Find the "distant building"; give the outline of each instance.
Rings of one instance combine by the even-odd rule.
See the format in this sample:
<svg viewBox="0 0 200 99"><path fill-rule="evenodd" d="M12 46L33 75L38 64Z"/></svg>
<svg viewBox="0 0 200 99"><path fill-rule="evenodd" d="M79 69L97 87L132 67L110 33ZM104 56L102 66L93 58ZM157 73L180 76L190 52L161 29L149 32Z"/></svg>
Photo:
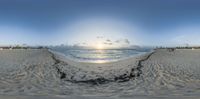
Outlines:
<svg viewBox="0 0 200 99"><path fill-rule="evenodd" d="M192 46L192 50L195 50L194 46L193 48Z"/></svg>

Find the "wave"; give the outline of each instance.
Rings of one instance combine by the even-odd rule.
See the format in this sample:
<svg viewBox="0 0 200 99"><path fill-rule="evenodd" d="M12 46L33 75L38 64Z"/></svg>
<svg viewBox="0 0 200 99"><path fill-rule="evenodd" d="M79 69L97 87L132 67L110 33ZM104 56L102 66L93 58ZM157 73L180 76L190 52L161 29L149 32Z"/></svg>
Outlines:
<svg viewBox="0 0 200 99"><path fill-rule="evenodd" d="M103 62L103 61L107 62L111 62L125 59L132 57L138 56L145 53L150 52L150 51L137 50L131 49L133 50L129 49L106 49L102 50L90 49L91 50L85 49L77 49L75 50L67 49L63 51L64 50L56 49L51 49L58 52L59 52L63 54L67 57L80 62L94 62L94 63L99 61Z"/></svg>

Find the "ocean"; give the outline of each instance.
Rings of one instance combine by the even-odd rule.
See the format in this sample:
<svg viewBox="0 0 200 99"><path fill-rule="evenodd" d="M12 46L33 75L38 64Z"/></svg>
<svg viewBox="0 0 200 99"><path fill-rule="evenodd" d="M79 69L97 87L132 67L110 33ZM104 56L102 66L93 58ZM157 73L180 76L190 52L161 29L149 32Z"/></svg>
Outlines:
<svg viewBox="0 0 200 99"><path fill-rule="evenodd" d="M112 62L125 59L132 57L133 57L144 54L151 51L150 49L100 49L102 50L94 49L66 49L57 48L53 49L53 50L63 54L64 55L68 58L72 60L74 60L80 62L84 62L97 63L101 63Z"/></svg>

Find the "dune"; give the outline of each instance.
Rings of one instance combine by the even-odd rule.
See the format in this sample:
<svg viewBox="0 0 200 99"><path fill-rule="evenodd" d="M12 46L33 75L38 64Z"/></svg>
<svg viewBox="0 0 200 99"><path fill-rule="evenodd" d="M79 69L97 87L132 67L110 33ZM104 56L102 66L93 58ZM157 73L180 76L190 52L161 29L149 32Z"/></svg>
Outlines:
<svg viewBox="0 0 200 99"><path fill-rule="evenodd" d="M27 99L38 98L49 98L47 99L56 98L71 98L78 99L82 97L85 98L95 98L99 99L107 97L108 98L134 98L138 99L161 98L174 98L181 97L184 99L192 97L196 99L200 96L200 50L180 49L172 51L165 49L158 49L153 52L143 55L122 60L116 62L104 63L99 64L95 63L77 62L69 59L59 53L50 50L44 49L15 49L13 50L0 50L0 98L9 99L13 99L16 97Z"/></svg>

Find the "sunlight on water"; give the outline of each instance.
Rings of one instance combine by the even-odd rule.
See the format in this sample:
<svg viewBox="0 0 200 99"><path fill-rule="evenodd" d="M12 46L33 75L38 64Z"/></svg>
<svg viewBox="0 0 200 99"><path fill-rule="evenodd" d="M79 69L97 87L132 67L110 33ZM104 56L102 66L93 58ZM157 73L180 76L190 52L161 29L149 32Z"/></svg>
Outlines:
<svg viewBox="0 0 200 99"><path fill-rule="evenodd" d="M101 60L97 60L92 62L93 63L105 63L109 61Z"/></svg>
<svg viewBox="0 0 200 99"><path fill-rule="evenodd" d="M109 58L110 57L106 56L105 57L106 51L102 49L98 49L95 51L99 54L94 54L94 56L93 57L97 59L90 62L93 63L103 63L110 62L108 60L104 60L105 58ZM86 55L82 57L87 57L88 54L84 54Z"/></svg>
<svg viewBox="0 0 200 99"><path fill-rule="evenodd" d="M149 52L149 50L143 50L127 49L75 49L77 50L73 49L74 50L70 49L65 49L59 50L61 49L54 49L57 51L64 54L67 57L73 60L81 62L99 63L104 63L116 61L124 59L135 56L146 53L147 52Z"/></svg>

